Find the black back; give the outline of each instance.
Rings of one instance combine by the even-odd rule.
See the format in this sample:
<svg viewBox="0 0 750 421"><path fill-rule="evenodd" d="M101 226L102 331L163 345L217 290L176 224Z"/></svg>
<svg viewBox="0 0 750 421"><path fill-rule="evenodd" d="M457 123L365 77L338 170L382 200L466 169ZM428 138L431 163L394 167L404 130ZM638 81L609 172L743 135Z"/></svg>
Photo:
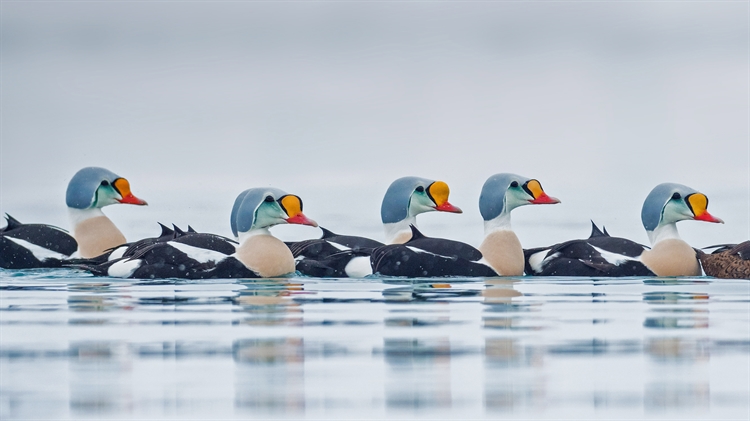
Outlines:
<svg viewBox="0 0 750 421"><path fill-rule="evenodd" d="M65 256L75 253L78 247L76 240L64 230L54 226L43 224L24 224L6 213L7 226L0 231L0 267L11 269L43 268L62 267L62 261L54 258L48 258L41 261L28 249L10 239L11 238L22 240Z"/></svg>
<svg viewBox="0 0 750 421"><path fill-rule="evenodd" d="M647 247L624 238L612 237L604 230L599 230L592 220L592 232L588 239L571 240L548 247L529 249L524 249L525 265L525 271L527 275L543 276L603 276L607 277L624 276L654 276L653 272L640 262L627 260L619 264L609 263L596 248L612 253L632 258L640 256ZM530 257L537 253L547 250L546 256L555 256L550 258L540 271L535 271L530 264Z"/></svg>
<svg viewBox="0 0 750 421"><path fill-rule="evenodd" d="M493 269L486 265L476 262L482 258L481 252L470 245L450 240L426 237L412 225L412 239L404 244L388 245L374 249L371 255L372 272L387 276L430 277L462 276L471 277L490 277L498 275Z"/></svg>
<svg viewBox="0 0 750 421"><path fill-rule="evenodd" d="M334 246L330 243L335 243L348 248L357 253L364 252L369 252L374 248L383 246L385 244L364 237L340 235L324 228L320 227L323 232L323 236L319 239L313 239L296 242L288 242L286 243L295 258L302 257L306 259L323 260L331 256L343 251L339 248Z"/></svg>

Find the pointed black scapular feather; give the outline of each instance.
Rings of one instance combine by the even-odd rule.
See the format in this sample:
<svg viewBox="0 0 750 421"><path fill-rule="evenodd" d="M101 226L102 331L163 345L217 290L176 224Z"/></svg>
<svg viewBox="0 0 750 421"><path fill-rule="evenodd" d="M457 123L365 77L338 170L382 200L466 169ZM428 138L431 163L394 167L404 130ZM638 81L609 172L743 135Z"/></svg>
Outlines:
<svg viewBox="0 0 750 421"><path fill-rule="evenodd" d="M602 236L610 236L606 233L601 231L591 219L592 230L589 238L592 238Z"/></svg>

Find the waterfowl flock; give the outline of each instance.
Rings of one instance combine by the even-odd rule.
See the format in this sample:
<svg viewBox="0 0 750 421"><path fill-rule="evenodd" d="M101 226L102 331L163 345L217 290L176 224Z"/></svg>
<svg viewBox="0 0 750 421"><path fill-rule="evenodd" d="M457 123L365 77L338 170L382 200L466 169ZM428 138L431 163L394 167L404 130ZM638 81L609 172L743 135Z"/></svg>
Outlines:
<svg viewBox="0 0 750 421"><path fill-rule="evenodd" d="M128 243L122 233L102 211L103 207L116 204L147 205L145 201L133 195L128 180L103 168L87 167L77 172L70 181L66 194L72 235L58 227L42 224L25 224L6 214L7 225L0 230L0 268L15 269L70 267L87 271L95 275L122 278L182 278L186 279L279 277L296 273L314 277L362 277L370 275L409 277L583 276L588 277L653 276L665 277L704 275L722 278L750 278L750 241L706 247L712 254L692 247L680 238L676 224L683 220L724 223L707 211L708 197L682 184L666 183L656 186L643 202L641 220L650 240L650 247L624 238L613 237L592 223L592 232L588 239L575 239L546 247L525 249L511 227L511 211L524 205L561 203L558 199L547 195L538 180L507 173L496 174L486 179L479 198L479 209L484 221L484 238L479 248L452 240L426 236L417 228L417 215L427 212L463 213L461 209L449 203L450 188L445 182L415 177L402 177L391 184L382 200L381 217L387 244L364 237L337 234L321 226L322 238L285 243L273 236L268 228L281 224L319 225L304 214L301 197L273 188L251 188L238 194L230 215L230 225L234 238L163 226L160 236Z"/></svg>

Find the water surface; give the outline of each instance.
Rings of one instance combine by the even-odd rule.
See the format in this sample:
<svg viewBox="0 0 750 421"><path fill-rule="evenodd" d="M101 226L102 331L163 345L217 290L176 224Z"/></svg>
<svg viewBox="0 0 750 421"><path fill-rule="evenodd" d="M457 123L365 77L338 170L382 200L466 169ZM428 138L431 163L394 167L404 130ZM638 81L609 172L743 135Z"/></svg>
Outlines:
<svg viewBox="0 0 750 421"><path fill-rule="evenodd" d="M746 419L750 413L750 281L703 278L668 278L573 279L567 278L425 279L313 279L301 277L275 280L145 281L96 278L74 270L36 271L0 270L0 419L97 418L539 418L646 418Z"/></svg>

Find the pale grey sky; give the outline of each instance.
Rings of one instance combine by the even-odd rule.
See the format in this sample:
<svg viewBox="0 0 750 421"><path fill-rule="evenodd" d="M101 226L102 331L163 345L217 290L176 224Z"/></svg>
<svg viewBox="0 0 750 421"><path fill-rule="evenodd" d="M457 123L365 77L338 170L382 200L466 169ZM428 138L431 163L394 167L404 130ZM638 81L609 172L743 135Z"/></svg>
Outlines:
<svg viewBox="0 0 750 421"><path fill-rule="evenodd" d="M156 233L155 221L189 223L199 229L229 235L228 215L235 195L249 187L271 185L302 196L307 214L333 231L381 238L379 203L390 181L407 174L444 180L452 187L452 202L466 210L464 215L424 215L420 224L427 234L479 244L483 230L476 202L484 179L497 172L514 172L539 179L549 194L561 198L562 205L515 210L514 224L524 246L537 246L588 235L589 218L607 226L611 233L647 243L639 218L642 201L653 186L666 181L687 184L709 195L711 212L728 222L723 226L694 222L680 223L682 236L696 247L750 238L750 146L748 142L748 4L739 2L285 2L2 2L2 114L0 172L0 210L27 222L48 222L68 228L63 196L68 179L82 166L100 165L128 178L135 194L149 201L149 208L118 206L105 210L130 239ZM285 227L278 232L290 238L318 235L313 228Z"/></svg>

